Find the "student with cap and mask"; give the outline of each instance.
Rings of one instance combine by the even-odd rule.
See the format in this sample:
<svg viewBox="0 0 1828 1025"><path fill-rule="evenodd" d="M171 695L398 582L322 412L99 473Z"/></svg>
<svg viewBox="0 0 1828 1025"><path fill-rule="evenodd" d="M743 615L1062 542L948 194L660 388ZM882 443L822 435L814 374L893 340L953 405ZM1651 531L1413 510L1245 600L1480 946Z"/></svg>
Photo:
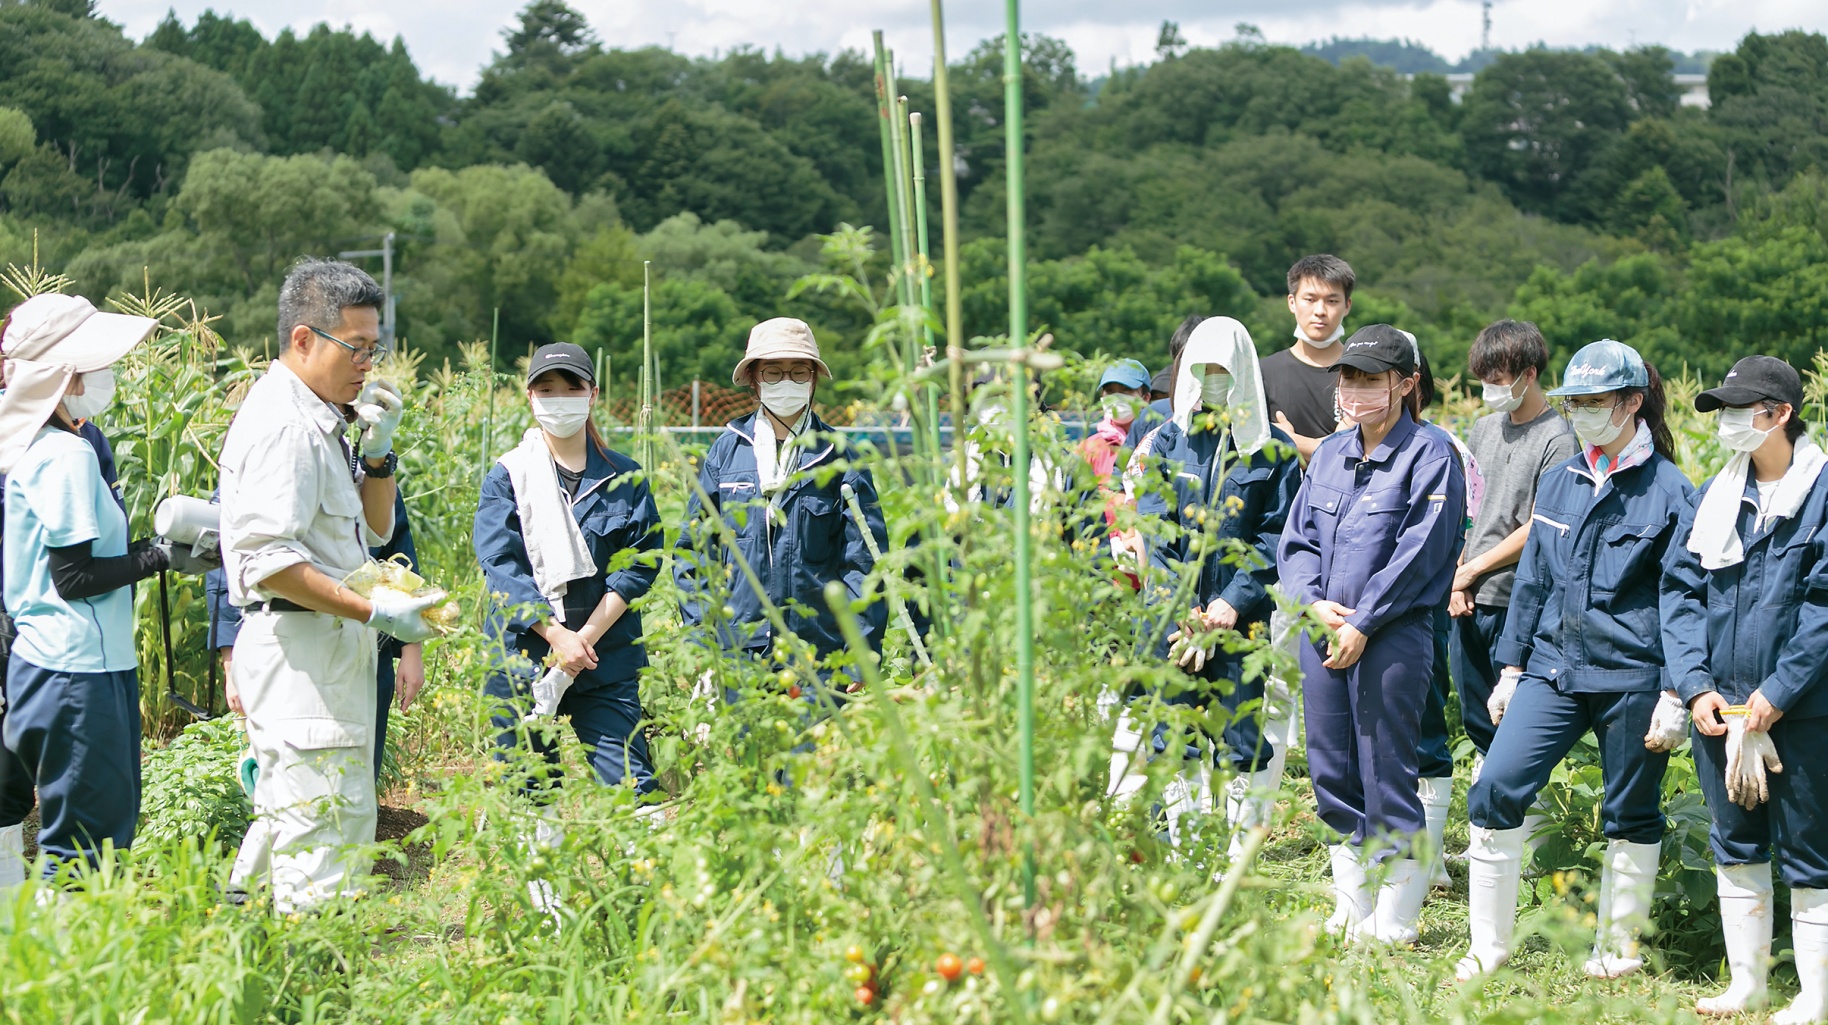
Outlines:
<svg viewBox="0 0 1828 1025"><path fill-rule="evenodd" d="M150 539L128 543L128 519L102 475L96 449L78 433L76 423L101 413L112 393L111 367L157 328L153 319L99 312L82 297L45 293L15 307L0 330L6 390L0 397L0 474L5 474L4 595L16 627L5 679L4 746L37 792L42 820L38 840L47 879L66 867L94 866L105 844L122 851L132 845L140 806L140 706L131 585L168 568L199 574L210 567L183 548ZM13 877L0 882L18 883L18 824L4 829Z"/></svg>
<svg viewBox="0 0 1828 1025"><path fill-rule="evenodd" d="M1493 653L1504 668L1487 707L1497 728L1481 773L1468 794L1470 948L1455 968L1461 981L1492 971L1510 958L1527 814L1557 764L1589 732L1597 742L1604 782L1600 819L1608 844L1603 856L1595 947L1583 970L1592 978L1616 978L1642 969L1637 937L1649 918L1665 825L1660 787L1671 749L1680 742L1686 713L1669 686L1661 617L1661 570L1695 490L1673 461L1661 379L1633 348L1608 338L1577 351L1552 396L1562 398L1583 450L1545 474L1537 487L1531 527L1517 570L1503 634Z"/></svg>
<svg viewBox="0 0 1828 1025"><path fill-rule="evenodd" d="M1162 696L1167 703L1197 705L1217 700L1232 716L1218 736L1207 737L1214 745L1210 764L1227 771L1225 811L1234 833L1230 854L1235 858L1246 830L1269 823L1286 753L1262 734L1264 683L1259 674L1246 672L1243 653L1227 652L1225 638L1260 633L1274 604L1268 589L1276 580L1276 547L1301 477L1300 463L1290 438L1269 424L1253 342L1243 325L1229 317L1207 319L1193 331L1180 360L1173 418L1157 431L1140 479L1132 478L1139 513L1149 525L1146 546L1150 566L1158 572L1147 593L1158 610L1189 570L1196 574L1190 609L1169 611L1180 625L1155 654L1176 664L1190 676L1185 690ZM1165 801L1170 842L1179 845L1179 819L1188 812L1204 813L1209 803L1208 767L1202 741L1179 745L1184 763ZM1112 792L1131 793L1144 782L1134 756L1142 738L1127 712L1118 721ZM1153 730L1153 755L1168 752L1168 728L1162 723Z"/></svg>
<svg viewBox="0 0 1828 1025"><path fill-rule="evenodd" d="M1107 484L1124 448L1129 431L1146 409L1150 387L1148 370L1140 361L1125 358L1114 363L1104 371L1099 380L1097 396L1102 416L1093 426L1091 434L1081 443L1080 450L1101 486Z"/></svg>
<svg viewBox="0 0 1828 1025"><path fill-rule="evenodd" d="M831 377L809 326L796 319L778 318L758 323L750 332L746 352L733 371L733 382L757 395L758 410L730 422L709 448L700 467L699 482L714 507L706 509L695 492L689 496L674 562L684 624L698 628L713 620L716 644L726 652L764 660L774 652L778 638L736 560L745 561L762 581L767 599L782 612L788 628L822 660L846 646L823 590L829 582L841 582L853 599L861 598L874 561L868 541L847 506L842 490L851 489L878 549L887 548L887 535L871 471L856 462L854 450L812 410L818 379ZM872 648L879 651L887 615L886 604L872 601L860 616L860 625ZM721 517L737 545L727 549L706 517Z"/></svg>
<svg viewBox="0 0 1828 1025"><path fill-rule="evenodd" d="M1663 647L1674 689L1693 716L1692 754L1712 820L1710 833L1730 979L1726 992L1700 1000L1695 1010L1703 1015L1736 1015L1768 1004L1767 976L1774 922L1773 854L1790 891L1792 938L1801 991L1790 1007L1771 1016L1778 1025L1808 1025L1828 1020L1828 814L1828 755L1820 746L1828 728L1828 522L1828 455L1805 434L1803 385L1795 368L1771 356L1750 356L1736 363L1721 386L1696 396L1695 409L1718 414L1718 439L1733 454L1685 512L1664 563Z"/></svg>
<svg viewBox="0 0 1828 1025"><path fill-rule="evenodd" d="M1406 401L1417 385L1415 350L1406 334L1389 325L1371 325L1348 339L1338 359L1338 404L1353 426L1323 439L1316 448L1281 538L1277 565L1288 597L1309 609L1331 635L1309 635L1300 646L1309 768L1322 821L1342 839L1331 850L1338 906L1328 928L1345 931L1348 939L1413 944L1429 878L1411 846L1427 823L1418 790L1420 728L1434 654L1434 613L1448 595L1464 517L1465 479L1459 456L1444 432L1421 428ZM1375 863L1381 862L1381 886L1373 887Z"/></svg>
<svg viewBox="0 0 1828 1025"><path fill-rule="evenodd" d="M638 463L606 446L590 412L599 394L591 359L579 345L556 343L539 347L529 359L526 386L535 426L492 467L482 483L473 528L473 545L493 602L484 630L500 645L500 659L484 683L484 693L492 700L498 759L517 751L530 752L547 771L556 771L560 756L555 735L529 724L559 716L567 717L601 783L627 787L643 798L658 789L643 729L638 675L648 665L641 613L630 606L648 592L657 576L662 533L658 511ZM539 770L521 782L521 790L542 805L550 802L552 782ZM543 879L529 883L536 908L555 916L561 907ZM543 819L533 830L533 843L547 847L559 842L558 825Z"/></svg>

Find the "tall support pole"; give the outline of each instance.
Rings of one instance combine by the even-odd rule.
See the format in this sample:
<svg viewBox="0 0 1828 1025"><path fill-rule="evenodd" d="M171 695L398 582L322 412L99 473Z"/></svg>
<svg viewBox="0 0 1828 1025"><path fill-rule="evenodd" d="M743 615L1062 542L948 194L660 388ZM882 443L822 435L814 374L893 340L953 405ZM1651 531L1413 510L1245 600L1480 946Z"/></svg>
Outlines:
<svg viewBox="0 0 1828 1025"><path fill-rule="evenodd" d="M931 270L923 146L921 128L921 113L909 113L910 135L910 154L912 159L919 301L924 317L930 319L933 310ZM937 384L929 384L926 389L926 403L930 450L937 470L943 451L939 426ZM922 336L924 348L931 349L935 341L930 325L923 327Z"/></svg>
<svg viewBox="0 0 1828 1025"><path fill-rule="evenodd" d="M964 347L959 259L958 196L953 128L944 27L943 0L930 0L934 40L934 83L937 138L941 191L946 314L945 319L955 481L961 491L968 487L966 446L964 438L967 409L963 363Z"/></svg>
<svg viewBox="0 0 1828 1025"><path fill-rule="evenodd" d="M894 97L892 101L891 140L894 153L894 191L891 201L897 205L899 221L902 227L900 247L894 256L900 268L896 276L902 311L904 372L911 374L917 367L918 330L914 309L919 296L915 275L914 213L912 208L910 159L906 129L908 113L906 97Z"/></svg>
<svg viewBox="0 0 1828 1025"><path fill-rule="evenodd" d="M654 359L651 332L651 261L643 260L643 356L640 377L640 405L637 418L637 437L642 457L641 462L643 467L651 471L653 467L653 412L655 384Z"/></svg>
<svg viewBox="0 0 1828 1025"><path fill-rule="evenodd" d="M485 370L485 386L487 390L486 413L479 465L485 475L490 464L489 455L489 448L492 441L496 383L495 373L499 330L499 306L493 311L488 360Z"/></svg>
<svg viewBox="0 0 1828 1025"><path fill-rule="evenodd" d="M1018 0L1007 0L1004 72L1005 92L1009 314L1009 345L1018 356L1011 361L1012 393L1010 404L1013 434L1013 509L1015 525L1015 562L1018 724L1020 741L1019 804L1031 824L1034 810L1034 673L1030 508L1030 455L1028 412L1029 369L1026 360L1028 328L1025 286L1023 76ZM1030 904L1034 898L1033 862L1030 850L1026 882Z"/></svg>
<svg viewBox="0 0 1828 1025"><path fill-rule="evenodd" d="M874 69L882 150L885 197L889 222L891 263L901 259L903 226L899 217L900 205L896 200L899 188L895 170L897 164L892 137L893 107L889 81L890 71L882 32L878 30L872 32L875 65Z"/></svg>

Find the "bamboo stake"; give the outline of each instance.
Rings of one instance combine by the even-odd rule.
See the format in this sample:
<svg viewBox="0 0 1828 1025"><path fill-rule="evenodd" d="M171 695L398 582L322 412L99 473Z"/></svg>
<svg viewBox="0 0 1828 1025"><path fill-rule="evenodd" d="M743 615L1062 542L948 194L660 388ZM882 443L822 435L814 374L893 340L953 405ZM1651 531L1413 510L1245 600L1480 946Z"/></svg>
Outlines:
<svg viewBox="0 0 1828 1025"><path fill-rule="evenodd" d="M493 312L488 363L486 369L487 407L483 434L480 446L479 465L485 475L490 464L489 450L492 439L496 383L495 371L497 352L497 341L499 333L499 307L495 307Z"/></svg>
<svg viewBox="0 0 1828 1025"><path fill-rule="evenodd" d="M654 360L651 333L651 261L643 260L643 355L640 383L641 404L637 416L637 442L642 455L641 462L644 468L652 469L654 456L652 438L654 389L653 364Z"/></svg>
<svg viewBox="0 0 1828 1025"><path fill-rule="evenodd" d="M937 124L937 158L940 172L946 300L946 333L951 401L952 444L956 470L956 485L961 491L968 487L966 449L963 436L966 407L962 357L964 353L959 261L958 222L958 197L953 130L944 27L943 0L930 0L934 40L934 83Z"/></svg>
<svg viewBox="0 0 1828 1025"><path fill-rule="evenodd" d="M1029 491L1030 461L1028 410L1029 370L1025 359L1012 359L1011 425L1014 433L1014 501L1018 724L1020 739L1019 804L1031 827L1034 810L1034 670ZM1006 139L1008 280L1009 292L1009 345L1021 353L1026 347L1028 330L1025 285L1023 106L1019 0L1007 0L1004 68ZM1033 850L1027 852L1025 871L1026 895L1031 906L1035 899Z"/></svg>
<svg viewBox="0 0 1828 1025"><path fill-rule="evenodd" d="M925 319L930 321L933 310L932 287L924 160L921 129L921 113L909 113L910 133L910 153L912 158L915 219L918 262L917 266L920 305ZM943 451L939 426L937 385L929 384L926 389L928 424L930 433L929 446L937 465ZM926 350L934 346L934 338L930 323L923 326L923 340Z"/></svg>
<svg viewBox="0 0 1828 1025"><path fill-rule="evenodd" d="M892 122L887 57L881 29L872 32L874 46L875 76L882 150L885 197L889 222L891 261L897 260L902 250L902 225L899 218L899 206L895 200L897 185L895 174L896 163L892 135Z"/></svg>

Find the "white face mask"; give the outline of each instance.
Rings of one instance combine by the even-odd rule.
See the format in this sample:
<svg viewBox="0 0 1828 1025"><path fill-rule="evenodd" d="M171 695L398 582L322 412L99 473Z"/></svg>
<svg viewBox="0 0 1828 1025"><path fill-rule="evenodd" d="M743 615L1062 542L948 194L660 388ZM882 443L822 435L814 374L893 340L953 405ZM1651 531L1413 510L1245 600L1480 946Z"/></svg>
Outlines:
<svg viewBox="0 0 1828 1025"><path fill-rule="evenodd" d="M531 407L535 419L544 430L556 437L568 438L577 434L588 420L590 399L586 396L545 397L536 395L531 398Z"/></svg>
<svg viewBox="0 0 1828 1025"><path fill-rule="evenodd" d="M1488 383L1483 384L1483 400L1493 410L1500 413L1509 413L1521 407L1523 396L1520 389L1521 380L1514 380L1510 385L1499 385Z"/></svg>
<svg viewBox="0 0 1828 1025"><path fill-rule="evenodd" d="M760 402L771 413L783 420L790 420L798 416L808 405L813 392L812 382L797 383L786 377L777 383L762 382L758 385Z"/></svg>
<svg viewBox="0 0 1828 1025"><path fill-rule="evenodd" d="M1610 406L1602 408L1574 408L1569 411L1570 422L1581 442L1589 446L1602 447L1616 440L1623 430L1623 424L1612 422L1618 406Z"/></svg>
<svg viewBox="0 0 1828 1025"><path fill-rule="evenodd" d="M64 408L71 418L78 420L92 420L110 405L115 391L115 379L111 368L81 375L85 389L82 395L66 394L63 399Z"/></svg>
<svg viewBox="0 0 1828 1025"><path fill-rule="evenodd" d="M1233 376L1227 372L1218 372L1205 374L1201 380L1202 387L1201 396L1203 405L1214 408L1223 408L1228 404L1230 395L1233 389Z"/></svg>
<svg viewBox="0 0 1828 1025"><path fill-rule="evenodd" d="M1334 329L1333 333L1326 338L1318 341L1313 340L1303 331L1299 327L1294 330L1293 335L1298 340L1320 349L1326 349L1338 343L1344 336L1343 323Z"/></svg>
<svg viewBox="0 0 1828 1025"><path fill-rule="evenodd" d="M1717 434L1721 443L1730 450L1739 453L1749 453L1759 448L1777 427L1759 431L1753 425L1754 417L1761 409L1754 407L1742 408L1724 408L1720 410L1717 425Z"/></svg>
<svg viewBox="0 0 1828 1025"><path fill-rule="evenodd" d="M1133 422L1139 409L1140 401L1134 396L1121 393L1114 393L1100 397L1100 404L1106 416L1114 422L1120 424L1127 424Z"/></svg>

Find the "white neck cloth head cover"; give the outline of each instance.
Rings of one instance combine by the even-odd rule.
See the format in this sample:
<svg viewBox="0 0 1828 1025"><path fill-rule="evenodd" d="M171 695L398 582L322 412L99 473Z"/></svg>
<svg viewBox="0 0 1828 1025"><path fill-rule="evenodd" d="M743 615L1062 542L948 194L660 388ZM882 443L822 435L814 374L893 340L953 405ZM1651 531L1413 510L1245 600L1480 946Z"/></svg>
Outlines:
<svg viewBox="0 0 1828 1025"><path fill-rule="evenodd" d="M0 397L0 474L8 474L55 410L76 375L103 370L112 365L151 333L158 324L154 319L99 312L83 297L48 293L30 298L11 312L0 350L4 357L5 392Z"/></svg>
<svg viewBox="0 0 1828 1025"><path fill-rule="evenodd" d="M1247 329L1237 320L1226 317L1214 317L1203 321L1191 334L1181 355L1173 391L1173 420L1184 431L1189 430L1192 418L1202 405L1202 381L1195 373L1196 366L1219 363L1231 373L1233 382L1229 406L1234 443L1241 454L1250 455L1259 450L1270 438L1270 428L1256 350Z"/></svg>

